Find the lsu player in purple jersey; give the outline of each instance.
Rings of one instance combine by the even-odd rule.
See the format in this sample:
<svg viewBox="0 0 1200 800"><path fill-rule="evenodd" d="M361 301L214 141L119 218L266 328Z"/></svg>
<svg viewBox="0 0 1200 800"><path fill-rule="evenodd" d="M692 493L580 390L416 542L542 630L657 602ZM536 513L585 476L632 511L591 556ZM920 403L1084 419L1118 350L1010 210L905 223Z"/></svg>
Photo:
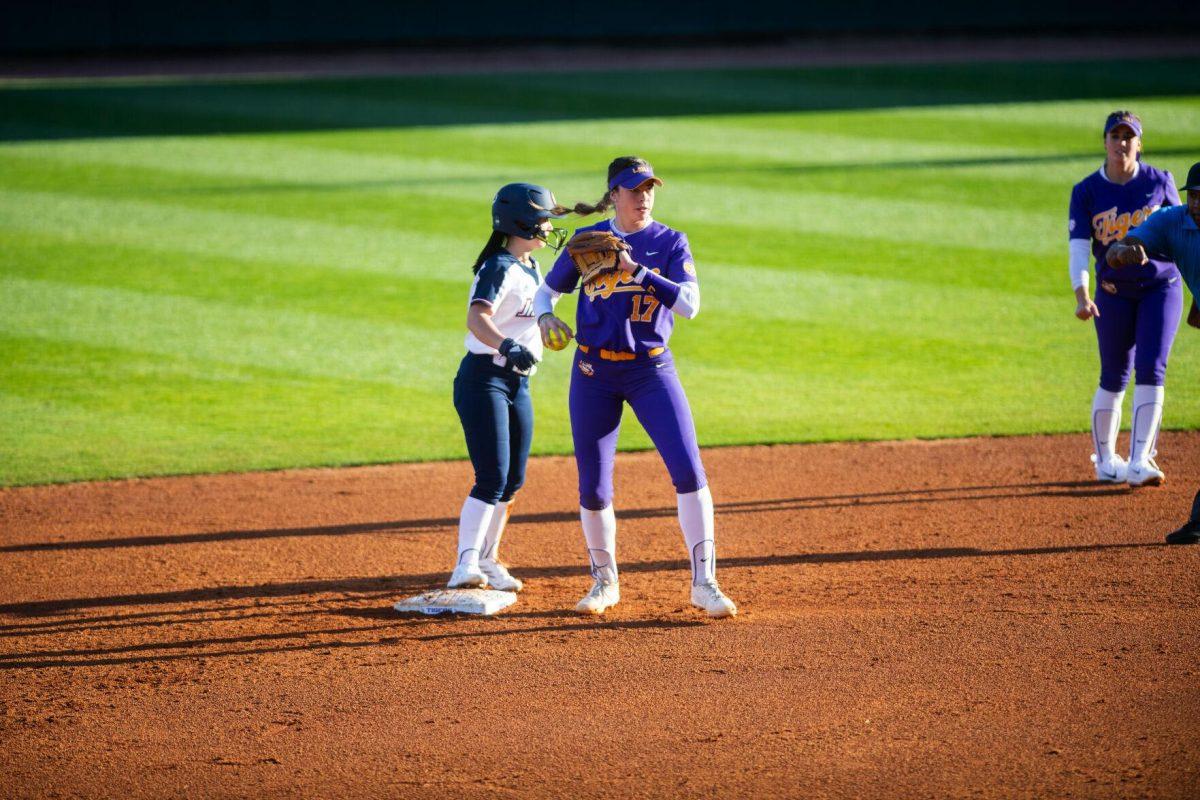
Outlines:
<svg viewBox="0 0 1200 800"><path fill-rule="evenodd" d="M701 303L695 266L686 235L652 219L656 188L663 184L646 160L630 156L615 159L609 167L605 194L596 206L576 205L578 213L614 211L616 216L580 230L608 230L625 240L631 251L622 253L618 271L602 276L583 288L577 308L576 337L569 396L569 408L578 473L581 521L589 555L594 586L575 608L582 614L599 614L619 602L615 515L613 505L613 469L623 408L627 401L663 458L677 494L678 517L691 563L691 603L716 618L736 615L736 606L721 590L716 582L713 503L701 459L691 412L668 345L676 317L695 318ZM579 276L568 253L561 254L535 299L535 311L546 344L552 332L570 338L572 330L551 311L560 294L575 291Z"/></svg>
<svg viewBox="0 0 1200 800"><path fill-rule="evenodd" d="M1069 212L1070 274L1077 301L1076 316L1082 320L1094 319L1101 364L1099 384L1093 399L1091 422L1097 480L1134 486L1162 484L1166 477L1155 461L1155 447L1164 405L1164 381L1168 358L1182 313L1183 299L1181 276L1173 261L1151 259L1137 267L1115 270L1105 260L1107 251L1160 207L1181 204L1172 176L1141 161L1142 127L1140 119L1128 110L1110 113L1104 125L1105 163L1073 187ZM1135 376L1129 461L1116 452L1122 404L1132 367ZM1094 300L1089 291L1089 259L1094 256L1097 285Z"/></svg>
<svg viewBox="0 0 1200 800"><path fill-rule="evenodd" d="M454 588L490 586L494 589L520 591L523 586L498 559L498 550L514 495L523 484L534 422L528 382L544 352L533 312L533 299L542 282L539 266L531 253L551 243L560 248L565 231L553 229L549 221L566 215L546 188L532 184L516 183L503 186L492 201L493 233L474 264L474 278L468 299L466 349L453 385L454 406L460 418L476 480L460 512L457 561L447 586Z"/></svg>

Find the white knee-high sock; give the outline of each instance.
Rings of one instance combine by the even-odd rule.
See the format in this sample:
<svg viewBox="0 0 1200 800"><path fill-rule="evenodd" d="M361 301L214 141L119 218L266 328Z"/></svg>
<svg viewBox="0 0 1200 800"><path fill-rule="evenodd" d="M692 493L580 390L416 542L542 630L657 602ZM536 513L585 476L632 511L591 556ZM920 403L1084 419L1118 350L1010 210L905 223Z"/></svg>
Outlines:
<svg viewBox="0 0 1200 800"><path fill-rule="evenodd" d="M460 512L457 565L468 564L474 566L478 565L483 540L494 511L495 507L476 498L468 496Z"/></svg>
<svg viewBox="0 0 1200 800"><path fill-rule="evenodd" d="M495 561L499 560L498 551L499 545L511 511L512 501L497 501L484 536L480 556L480 561Z"/></svg>
<svg viewBox="0 0 1200 800"><path fill-rule="evenodd" d="M1111 392L1102 388L1097 388L1092 404L1092 434L1097 460L1101 463L1108 461L1115 454L1120 423L1124 392Z"/></svg>
<svg viewBox="0 0 1200 800"><path fill-rule="evenodd" d="M691 562L693 585L715 581L715 559L714 518L712 495L707 485L695 492L684 494L677 494L678 517Z"/></svg>
<svg viewBox="0 0 1200 800"><path fill-rule="evenodd" d="M1165 394L1163 386L1137 384L1134 390L1130 461L1144 461L1153 457L1162 415Z"/></svg>
<svg viewBox="0 0 1200 800"><path fill-rule="evenodd" d="M614 509L611 504L598 512L581 507L580 512L582 526L589 553L592 574L594 578L608 582L616 582L618 575L615 553L616 521Z"/></svg>

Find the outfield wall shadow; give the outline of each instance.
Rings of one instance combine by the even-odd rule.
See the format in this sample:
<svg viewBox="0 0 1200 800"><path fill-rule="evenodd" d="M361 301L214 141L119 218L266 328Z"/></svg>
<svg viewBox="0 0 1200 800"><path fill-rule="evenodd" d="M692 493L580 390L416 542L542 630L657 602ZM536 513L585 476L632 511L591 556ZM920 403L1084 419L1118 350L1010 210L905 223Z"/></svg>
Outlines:
<svg viewBox="0 0 1200 800"><path fill-rule="evenodd" d="M1186 95L1200 92L1200 58L1178 58L1131 62L1112 59L1089 62L1035 62L635 71L247 80L196 79L176 81L134 80L89 85L0 87L0 141L109 137L279 132L662 117L860 109L1099 98Z"/></svg>
<svg viewBox="0 0 1200 800"><path fill-rule="evenodd" d="M939 488L716 503L714 508L721 513L751 513L765 511L809 510L846 507L1043 497L1093 497L1127 493L1127 488L1101 485L1091 481L1081 482L1075 481ZM211 532L122 537L80 541L40 542L0 546L0 553L103 549L317 536L334 536L387 533L431 533L457 527L457 516L420 519L278 529L254 529ZM579 518L576 511L512 515L512 524L541 524L570 522ZM673 518L677 512L674 507L639 509L619 509L616 516L621 519Z"/></svg>
<svg viewBox="0 0 1200 800"><path fill-rule="evenodd" d="M391 595L441 586L446 577L444 570L439 572L381 577L330 579L197 588L173 591L9 603L0 605L0 613L24 616L46 616L67 614L85 609L217 602L255 598L273 598L336 593ZM1020 556L1037 556L1167 547L1164 543L1157 542L1069 545L989 550L964 547L784 554L720 558L721 569L958 558L986 558ZM576 564L521 568L517 571L523 579L556 578L587 574L583 562ZM620 568L626 573L644 573L687 569L683 558L623 563ZM63 624L86 624L87 620L62 620Z"/></svg>

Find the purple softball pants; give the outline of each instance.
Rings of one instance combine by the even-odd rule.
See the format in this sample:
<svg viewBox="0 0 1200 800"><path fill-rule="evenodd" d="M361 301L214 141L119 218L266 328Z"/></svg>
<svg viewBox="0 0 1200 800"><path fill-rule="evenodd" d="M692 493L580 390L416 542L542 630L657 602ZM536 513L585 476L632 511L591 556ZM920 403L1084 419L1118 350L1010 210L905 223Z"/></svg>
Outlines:
<svg viewBox="0 0 1200 800"><path fill-rule="evenodd" d="M1132 368L1137 385L1163 385L1170 351L1182 316L1183 306L1182 280L1177 276L1168 280L1160 280L1143 287L1119 287L1117 295L1098 287L1094 301L1099 311L1095 324L1101 360L1100 387L1113 393L1126 389Z"/></svg>
<svg viewBox="0 0 1200 800"><path fill-rule="evenodd" d="M569 397L569 407L579 480L580 506L590 510L602 510L613 502L613 471L623 405L627 401L663 459L677 493L695 492L707 484L702 464L692 415L669 350L656 357L622 362L606 361L577 349L574 356Z"/></svg>

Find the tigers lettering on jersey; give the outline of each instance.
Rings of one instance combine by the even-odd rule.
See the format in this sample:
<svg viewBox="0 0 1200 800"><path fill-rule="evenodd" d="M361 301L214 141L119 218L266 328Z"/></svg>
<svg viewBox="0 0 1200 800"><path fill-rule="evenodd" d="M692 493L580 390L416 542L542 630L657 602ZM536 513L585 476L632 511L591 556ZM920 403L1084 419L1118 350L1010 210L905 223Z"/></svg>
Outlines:
<svg viewBox="0 0 1200 800"><path fill-rule="evenodd" d="M589 300L593 301L597 298L606 299L617 293L627 292L632 293L645 293L644 287L634 282L632 274L615 271L603 274L589 284L583 287L583 293ZM662 274L659 269L650 270L657 274Z"/></svg>
<svg viewBox="0 0 1200 800"><path fill-rule="evenodd" d="M1118 209L1114 206L1093 216L1092 223L1094 238L1102 244L1107 245L1124 239L1130 229L1139 225L1161 206L1157 205L1147 205L1133 212L1117 213Z"/></svg>

